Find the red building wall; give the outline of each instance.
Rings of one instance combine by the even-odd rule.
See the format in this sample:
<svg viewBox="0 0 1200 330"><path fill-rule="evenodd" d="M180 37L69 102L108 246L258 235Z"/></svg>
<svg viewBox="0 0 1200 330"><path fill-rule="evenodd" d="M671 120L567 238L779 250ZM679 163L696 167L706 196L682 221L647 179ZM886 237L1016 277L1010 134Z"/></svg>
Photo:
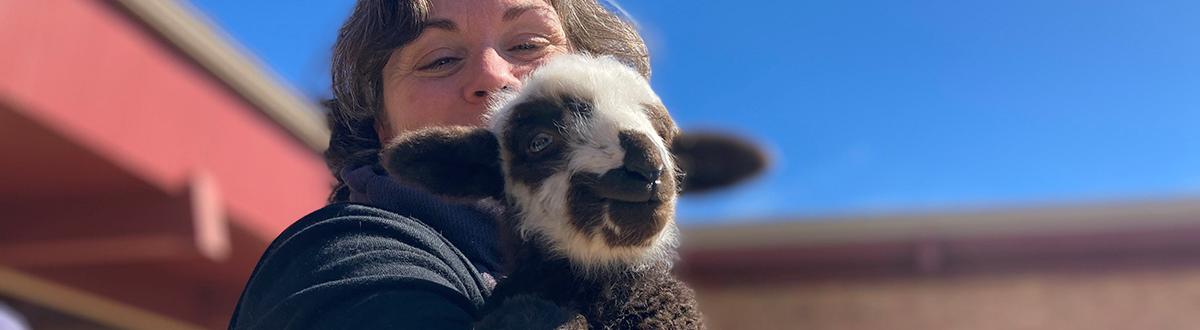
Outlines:
<svg viewBox="0 0 1200 330"><path fill-rule="evenodd" d="M287 225L323 205L332 180L318 152L302 142L229 87L114 2L73 0L0 0L0 125L0 205L6 214L0 218L0 266L158 315L204 327L223 328L248 275L265 246ZM57 301L49 296L47 304L97 309L93 302Z"/></svg>

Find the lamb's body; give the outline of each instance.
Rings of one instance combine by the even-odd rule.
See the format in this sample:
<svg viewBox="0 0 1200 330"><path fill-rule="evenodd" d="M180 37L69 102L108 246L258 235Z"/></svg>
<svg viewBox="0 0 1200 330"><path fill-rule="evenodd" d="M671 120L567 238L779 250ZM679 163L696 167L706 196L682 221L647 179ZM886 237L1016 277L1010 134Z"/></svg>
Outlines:
<svg viewBox="0 0 1200 330"><path fill-rule="evenodd" d="M701 315L691 289L671 275L669 263L659 263L640 269L610 273L599 276L580 272L580 268L566 259L545 253L549 250L526 242L515 262L517 267L493 292L485 309L485 318L478 327L482 329L536 329L543 328L578 329L702 329Z"/></svg>
<svg viewBox="0 0 1200 330"><path fill-rule="evenodd" d="M520 93L500 95L488 116L489 128L440 128L401 135L384 150L384 165L393 175L421 182L436 192L454 195L500 195L507 207L502 227L511 268L489 299L480 328L540 329L549 328L597 328L694 329L704 327L691 290L670 274L677 243L673 206L681 189L682 169L689 172L699 166L718 166L718 171L695 171L720 176L696 181L727 185L761 171L764 161L756 149L720 138L684 139L649 84L636 72L610 58L566 55L557 57L529 75ZM705 150L722 156L695 155L683 150ZM468 185L456 181L466 176L476 181ZM730 155L747 155L746 159L731 159ZM711 186L688 186L702 190Z"/></svg>

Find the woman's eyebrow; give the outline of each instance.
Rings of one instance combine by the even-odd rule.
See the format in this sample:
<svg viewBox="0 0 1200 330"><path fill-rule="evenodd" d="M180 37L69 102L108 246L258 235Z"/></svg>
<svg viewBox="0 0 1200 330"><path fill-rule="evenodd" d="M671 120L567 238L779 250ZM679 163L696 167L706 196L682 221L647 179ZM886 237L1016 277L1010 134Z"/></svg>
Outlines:
<svg viewBox="0 0 1200 330"><path fill-rule="evenodd" d="M435 19L430 20L423 24L420 31L422 32L426 29L431 28L435 28L445 30L449 32L457 32L458 30L457 24L452 21L448 19L439 19L435 18Z"/></svg>

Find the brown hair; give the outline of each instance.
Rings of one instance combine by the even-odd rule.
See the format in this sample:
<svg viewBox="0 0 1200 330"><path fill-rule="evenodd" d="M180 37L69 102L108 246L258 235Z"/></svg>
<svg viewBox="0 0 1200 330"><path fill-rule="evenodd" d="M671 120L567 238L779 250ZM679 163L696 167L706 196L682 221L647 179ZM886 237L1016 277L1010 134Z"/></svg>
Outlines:
<svg viewBox="0 0 1200 330"><path fill-rule="evenodd" d="M340 29L333 51L331 71L333 99L325 102L331 134L329 146L325 154L326 163L338 181L330 197L331 202L348 200L349 192L342 177L342 170L378 164L378 153L381 146L375 127L376 121L382 113L382 70L392 52L418 37L429 12L429 0L359 0L351 14ZM559 15L569 42L575 51L613 56L631 66L648 78L650 74L648 51L640 36L632 26L603 8L594 0L547 0Z"/></svg>

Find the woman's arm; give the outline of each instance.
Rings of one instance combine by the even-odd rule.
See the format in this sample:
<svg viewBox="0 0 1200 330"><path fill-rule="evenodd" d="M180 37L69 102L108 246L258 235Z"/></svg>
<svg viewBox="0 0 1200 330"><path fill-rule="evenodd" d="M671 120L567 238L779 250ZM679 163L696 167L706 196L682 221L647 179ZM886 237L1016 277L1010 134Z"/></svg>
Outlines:
<svg viewBox="0 0 1200 330"><path fill-rule="evenodd" d="M248 282L230 325L234 329L333 328L368 328L403 325L434 329L469 329L487 292L485 284L469 261L448 241L432 229L416 220L366 206L350 204L333 204L311 214L285 230L266 251Z"/></svg>

